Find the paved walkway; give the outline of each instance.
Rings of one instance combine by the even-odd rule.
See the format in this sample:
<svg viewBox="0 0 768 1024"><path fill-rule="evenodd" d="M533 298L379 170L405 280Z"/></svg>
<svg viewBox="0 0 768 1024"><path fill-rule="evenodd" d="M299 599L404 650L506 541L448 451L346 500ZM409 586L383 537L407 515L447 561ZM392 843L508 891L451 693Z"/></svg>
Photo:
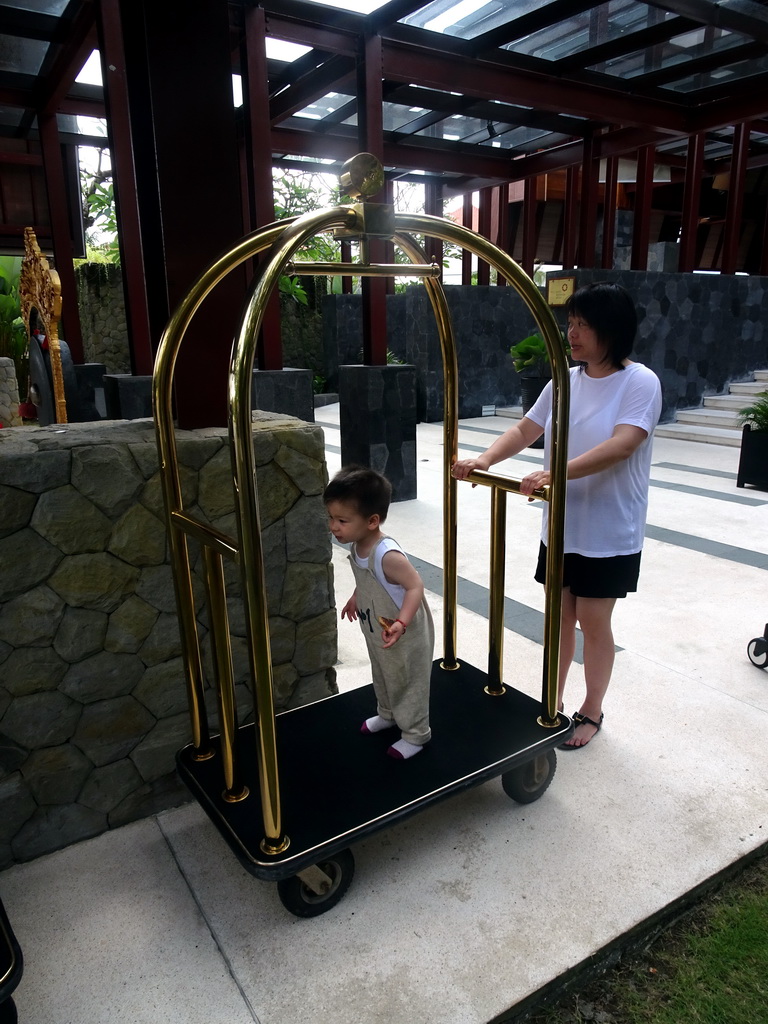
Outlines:
<svg viewBox="0 0 768 1024"><path fill-rule="evenodd" d="M620 603L614 619L618 655L603 730L586 751L558 753L558 772L546 796L530 806L514 805L496 779L355 845L356 878L337 909L309 921L295 919L282 908L273 885L247 875L195 803L167 812L2 873L0 890L25 954L25 973L15 998L23 1024L180 1024L200 1020L219 1024L489 1024L768 840L765 730L768 725L768 673L749 664L745 648L768 620L768 493L735 489L738 449L657 438L654 453L648 534L639 593ZM532 579L540 516L536 505L509 498L505 680L533 695L539 692L542 592ZM460 486L458 655L482 667L486 658L489 491ZM439 579L441 560L441 426L419 425L419 500L393 505L387 528L419 562L427 580ZM355 629L340 623L340 684L347 688L367 681L367 664ZM461 422L460 450L482 450L510 421L492 417ZM338 406L317 410L326 432L330 473L339 466ZM334 551L341 604L352 586L343 551ZM518 478L541 460L541 452L528 451L505 467ZM583 692L582 668L574 664L566 708L577 709ZM429 595L440 627L440 598Z"/></svg>

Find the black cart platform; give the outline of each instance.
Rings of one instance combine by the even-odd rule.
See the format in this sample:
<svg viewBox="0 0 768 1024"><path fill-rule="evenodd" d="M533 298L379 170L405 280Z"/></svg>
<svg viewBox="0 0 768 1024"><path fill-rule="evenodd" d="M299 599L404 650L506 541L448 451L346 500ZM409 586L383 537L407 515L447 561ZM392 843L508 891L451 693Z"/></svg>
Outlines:
<svg viewBox="0 0 768 1024"><path fill-rule="evenodd" d="M550 729L538 724L541 704L509 686L502 697L484 693L487 676L467 663L455 671L444 671L435 661L432 672L430 720L434 738L420 755L403 762L386 756L386 748L400 735L397 728L370 735L359 732L362 722L377 710L372 685L365 686L279 715L276 721L284 829L291 841L288 848L275 856L263 854L259 845L264 835L254 757L243 757L240 769L252 796L237 804L223 800L218 738L212 740L218 756L195 762L191 745L182 749L176 757L180 775L248 871L262 879L280 880L366 836L455 793L529 764L564 741L574 730L570 719L561 714L559 726ZM237 746L240 751L255 749L254 725L241 727Z"/></svg>

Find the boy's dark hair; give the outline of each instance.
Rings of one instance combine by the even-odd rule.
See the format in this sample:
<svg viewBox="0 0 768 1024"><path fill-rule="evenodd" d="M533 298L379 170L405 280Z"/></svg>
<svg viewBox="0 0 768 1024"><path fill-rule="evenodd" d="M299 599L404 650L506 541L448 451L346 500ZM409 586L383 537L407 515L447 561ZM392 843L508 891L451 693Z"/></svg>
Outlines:
<svg viewBox="0 0 768 1024"><path fill-rule="evenodd" d="M618 284L599 282L580 287L569 299L566 305L566 315L581 318L595 331L599 341L607 347L607 361L616 368L623 368L623 361L631 354L637 329L638 319L634 303L626 290Z"/></svg>
<svg viewBox="0 0 768 1024"><path fill-rule="evenodd" d="M359 514L367 518L377 513L382 523L386 520L392 494L391 484L385 477L374 470L356 465L350 465L341 469L328 484L323 495L324 502L338 501L350 504L354 504Z"/></svg>

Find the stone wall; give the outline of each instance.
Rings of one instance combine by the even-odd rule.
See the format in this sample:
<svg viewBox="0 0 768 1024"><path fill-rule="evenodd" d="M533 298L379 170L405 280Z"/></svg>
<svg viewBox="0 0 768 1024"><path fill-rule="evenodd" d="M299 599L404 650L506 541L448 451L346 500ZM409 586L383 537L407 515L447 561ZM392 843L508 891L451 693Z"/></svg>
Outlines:
<svg viewBox="0 0 768 1024"><path fill-rule="evenodd" d="M174 753L191 739L171 572L169 567L154 430L150 420L0 430L0 665L0 867L47 852L189 799L174 773ZM276 414L256 414L254 430L277 706L282 710L335 692L336 633L330 543L322 494L327 477L321 428ZM181 481L189 511L234 537L234 507L226 430L178 431ZM240 721L252 710L243 611L235 565L227 563L228 601ZM206 673L210 668L199 549L191 543ZM206 693L212 730L216 731L215 693Z"/></svg>
<svg viewBox="0 0 768 1024"><path fill-rule="evenodd" d="M535 329L533 318L512 288L492 286L445 286L445 292L455 334L459 369L459 417L480 417L484 406L509 406L520 402L520 384L509 354L510 347ZM417 414L420 421L440 421L443 417L443 366L436 323L426 290L415 285L387 298L388 347L397 358L417 368ZM323 308L326 361L329 384L335 390L339 364L359 363L362 344L362 300L360 295L327 296Z"/></svg>
<svg viewBox="0 0 768 1024"><path fill-rule="evenodd" d="M132 373L121 268L115 264L85 263L75 268L78 296L78 301L85 362L105 365L109 374Z"/></svg>
<svg viewBox="0 0 768 1024"><path fill-rule="evenodd" d="M768 368L768 277L647 271L578 269L574 271L577 288L594 281L617 282L626 288L636 303L639 315L638 333L633 357L652 368L661 379L664 404L663 421L673 419L676 409L700 406L705 396L727 393L729 383L750 380L754 370Z"/></svg>
<svg viewBox="0 0 768 1024"><path fill-rule="evenodd" d="M651 367L661 379L664 399L662 421L673 419L677 409L700 406L705 396L724 393L730 383L751 379L754 370L768 367L768 278L759 276L688 274L646 271L577 269L548 275L574 274L578 287L595 280L617 281L627 288L637 305L640 323L633 357ZM445 291L456 337L459 372L459 416L480 417L485 406L508 406L520 403L520 382L509 356L509 348L535 328L532 316L514 288L491 286L446 286ZM442 362L433 315L424 288L413 287L387 298L388 345L397 357L417 368L418 419L422 421L442 420ZM324 305L324 344L329 381L338 380L338 365L360 362L362 315L360 295L327 296ZM563 309L555 307L555 315L565 327Z"/></svg>
<svg viewBox="0 0 768 1024"><path fill-rule="evenodd" d="M19 400L18 385L14 360L9 357L0 357L0 426L4 427L19 426L22 422L21 418L18 413Z"/></svg>

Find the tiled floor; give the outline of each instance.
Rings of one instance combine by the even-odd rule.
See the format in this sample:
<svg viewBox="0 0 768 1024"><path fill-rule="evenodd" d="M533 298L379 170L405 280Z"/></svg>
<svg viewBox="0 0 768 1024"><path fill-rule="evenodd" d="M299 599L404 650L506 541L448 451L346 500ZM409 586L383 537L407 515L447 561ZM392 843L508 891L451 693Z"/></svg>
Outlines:
<svg viewBox="0 0 768 1024"><path fill-rule="evenodd" d="M256 880L244 871L195 803L3 872L0 891L25 953L25 972L15 997L23 1024L110 1024L114 1022L245 1024L487 1024L768 840L768 788L763 727L768 726L768 673L749 664L745 647L768 620L768 493L735 489L738 449L658 438L655 445L648 532L639 592L616 607L615 634L618 651L603 731L586 751L558 754L557 776L543 799L528 806L513 804L494 779L355 845L356 878L337 909L309 921L293 918L280 904L273 884ZM542 592L532 579L539 520L538 507L514 498L509 505L505 680L533 695L539 691ZM488 492L460 486L458 655L482 666L486 649ZM415 558L427 580L437 578L441 555L441 425L419 425L419 500L393 505L387 528ZM340 623L340 684L349 688L367 680L367 663L355 629ZM484 448L510 421L492 417L461 422L460 449ZM326 432L330 473L340 465L337 406L317 410ZM352 584L343 551L334 551L338 591L344 601ZM519 478L542 457L532 450L511 461L508 471ZM567 708L578 708L584 683L580 666L574 664ZM441 598L429 595L440 633Z"/></svg>

